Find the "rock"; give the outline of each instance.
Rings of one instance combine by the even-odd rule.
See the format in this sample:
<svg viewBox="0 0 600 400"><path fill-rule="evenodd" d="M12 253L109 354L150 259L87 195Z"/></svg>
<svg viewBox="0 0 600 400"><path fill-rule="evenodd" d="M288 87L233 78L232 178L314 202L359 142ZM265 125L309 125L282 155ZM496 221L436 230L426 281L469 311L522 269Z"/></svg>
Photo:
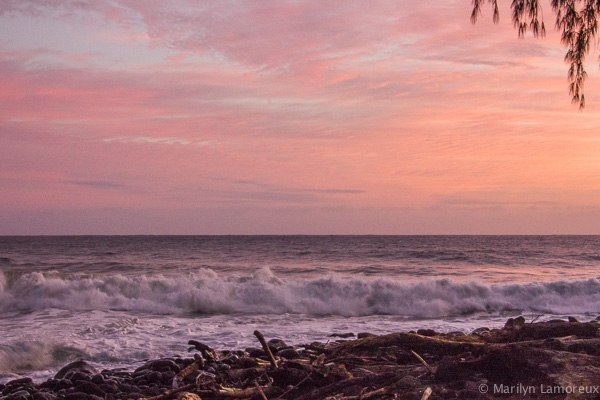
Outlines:
<svg viewBox="0 0 600 400"><path fill-rule="evenodd" d="M101 384L105 383L105 380L103 375L101 374L97 374L93 376L92 375L91 381L96 384Z"/></svg>
<svg viewBox="0 0 600 400"><path fill-rule="evenodd" d="M16 386L21 386L27 384L33 383L32 379L28 377L24 377L26 378L22 378L9 381L5 383L6 388L7 387Z"/></svg>
<svg viewBox="0 0 600 400"><path fill-rule="evenodd" d="M278 351L277 355L280 357L287 359L295 359L300 358L300 355L297 350L296 350L292 348L289 348Z"/></svg>
<svg viewBox="0 0 600 400"><path fill-rule="evenodd" d="M54 394L47 392L38 392L40 391L33 393L32 397L33 399L34 400L56 400L57 396L54 395Z"/></svg>
<svg viewBox="0 0 600 400"><path fill-rule="evenodd" d="M85 361L79 360L68 364L58 371L54 378L55 379L61 379L65 378L67 374L71 372L71 373L80 372L85 375L92 376L99 372L91 365Z"/></svg>
<svg viewBox="0 0 600 400"><path fill-rule="evenodd" d="M416 332L418 335L431 337L433 336L437 336L438 334L435 330L431 329L420 329Z"/></svg>
<svg viewBox="0 0 600 400"><path fill-rule="evenodd" d="M346 332L348 333L334 333L328 336L331 337L337 337L344 338L355 337L355 334L351 332Z"/></svg>
<svg viewBox="0 0 600 400"><path fill-rule="evenodd" d="M80 381L75 384L75 390L81 392L89 394L98 395L96 396L104 397L105 393L98 385L90 381Z"/></svg>
<svg viewBox="0 0 600 400"><path fill-rule="evenodd" d="M576 322L576 323L580 322L579 319L575 318L577 317L569 316L568 318L568 322Z"/></svg>
<svg viewBox="0 0 600 400"><path fill-rule="evenodd" d="M519 330L525 323L525 319L522 315L517 318L513 319L514 318L509 318L506 323L504 327L505 330Z"/></svg>
<svg viewBox="0 0 600 400"><path fill-rule="evenodd" d="M490 328L486 327L481 327L476 329L471 332L472 335L482 336L489 335L490 333ZM514 325L514 321L513 319L513 323Z"/></svg>
<svg viewBox="0 0 600 400"><path fill-rule="evenodd" d="M252 348L246 348L245 351L251 357L257 358L260 357L264 357L266 354L263 349L256 348L250 347Z"/></svg>
<svg viewBox="0 0 600 400"><path fill-rule="evenodd" d="M12 399L24 398L25 399L29 398L29 396L31 396L30 392L26 390L18 390L12 393L8 396Z"/></svg>
<svg viewBox="0 0 600 400"><path fill-rule="evenodd" d="M272 339L267 342L268 347L274 355L280 350L285 348L289 348L291 346L288 346L286 342L280 339Z"/></svg>
<svg viewBox="0 0 600 400"><path fill-rule="evenodd" d="M161 372L172 371L176 373L179 372L181 368L171 359L165 358L166 359L161 359L149 361L141 367L137 369L134 373L144 369L147 369L153 371L159 371Z"/></svg>
<svg viewBox="0 0 600 400"><path fill-rule="evenodd" d="M90 400L88 394L81 392L70 392L72 393L68 393L64 396L64 400Z"/></svg>
<svg viewBox="0 0 600 400"><path fill-rule="evenodd" d="M361 339L371 337L373 337L378 336L371 333L366 332L362 332L357 334L357 339Z"/></svg>

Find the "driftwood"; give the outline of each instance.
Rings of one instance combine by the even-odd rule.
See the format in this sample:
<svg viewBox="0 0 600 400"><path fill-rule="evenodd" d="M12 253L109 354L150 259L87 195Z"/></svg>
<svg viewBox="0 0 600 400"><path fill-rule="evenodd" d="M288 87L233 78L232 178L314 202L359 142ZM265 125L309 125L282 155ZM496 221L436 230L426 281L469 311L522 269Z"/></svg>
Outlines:
<svg viewBox="0 0 600 400"><path fill-rule="evenodd" d="M175 389L169 390L162 394L157 396L145 398L142 399L146 400L167 400L171 399L176 398L178 394L191 390L195 388L195 385L191 384L192 385L188 385L181 387Z"/></svg>
<svg viewBox="0 0 600 400"><path fill-rule="evenodd" d="M408 350L413 350L420 353L427 353L441 355L456 355L468 352L479 352L486 348L486 344L479 338L468 337L463 340L459 339L453 340L443 337L435 337L423 336L411 333L393 333L393 334L371 337L357 340L338 343L329 346L330 357L334 357L343 354L372 354L374 349L396 346Z"/></svg>
<svg viewBox="0 0 600 400"><path fill-rule="evenodd" d="M198 390L197 393L201 397L205 397L209 398L216 397L221 398L240 399L249 398L262 395L269 396L277 396L283 391L279 388L272 386L256 386L243 389L233 388L223 388L216 390Z"/></svg>
<svg viewBox="0 0 600 400"><path fill-rule="evenodd" d="M201 352L202 355L207 361L212 362L217 362L219 361L219 357L216 351L210 347L200 342L194 340L190 340L189 339L188 344L194 346L189 350L194 349L195 349Z"/></svg>
<svg viewBox="0 0 600 400"><path fill-rule="evenodd" d="M188 366L180 371L176 376L174 380L174 387L178 387L182 386L185 378L194 373L198 371L199 369L204 367L204 361L200 355L194 353L194 361Z"/></svg>
<svg viewBox="0 0 600 400"><path fill-rule="evenodd" d="M263 349L266 354L271 366L273 369L277 369L277 363L262 333L255 329L254 334L262 345Z"/></svg>
<svg viewBox="0 0 600 400"><path fill-rule="evenodd" d="M433 370L425 360L420 356L415 351L411 350L412 354L420 361L431 374L435 374L435 372Z"/></svg>

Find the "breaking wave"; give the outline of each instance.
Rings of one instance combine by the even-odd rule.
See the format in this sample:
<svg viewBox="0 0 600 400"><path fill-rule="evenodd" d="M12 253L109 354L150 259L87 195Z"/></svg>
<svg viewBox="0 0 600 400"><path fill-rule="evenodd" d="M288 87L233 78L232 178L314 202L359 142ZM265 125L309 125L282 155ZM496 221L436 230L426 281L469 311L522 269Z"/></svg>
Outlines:
<svg viewBox="0 0 600 400"><path fill-rule="evenodd" d="M56 273L27 273L16 276L0 273L0 312L32 312L51 308L67 310L114 310L142 312L156 314L180 314L184 313L217 314L249 313L264 314L298 313L318 316L329 315L352 316L383 315L399 315L426 318L438 318L482 312L494 313L510 310L558 314L579 313L594 313L600 311L600 279L515 284L491 285L478 282L460 282L447 279L434 279L415 282L359 276L349 279L331 275L318 279L281 280L266 268L246 277L225 277L205 268L195 273L170 277L158 275L152 276L106 276L68 275Z"/></svg>

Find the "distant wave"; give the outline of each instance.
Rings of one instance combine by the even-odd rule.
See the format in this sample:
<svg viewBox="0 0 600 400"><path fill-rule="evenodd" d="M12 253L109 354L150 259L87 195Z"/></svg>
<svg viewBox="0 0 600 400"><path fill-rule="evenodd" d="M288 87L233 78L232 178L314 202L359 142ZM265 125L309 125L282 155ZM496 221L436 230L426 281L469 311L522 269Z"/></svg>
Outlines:
<svg viewBox="0 0 600 400"><path fill-rule="evenodd" d="M506 310L514 310L556 314L600 312L600 279L538 283L492 285L476 282L460 282L447 279L433 279L414 282L359 276L350 280L332 275L318 279L290 280L280 279L266 268L246 277L223 277L208 269L189 274L172 277L160 276L103 276L69 275L54 273L25 273L17 276L0 274L0 312L28 312L52 308L68 310L118 310L165 314L197 313L208 314L254 313L265 314L301 313L318 316L323 315L360 316L385 314L429 318L438 318L482 312L496 313Z"/></svg>

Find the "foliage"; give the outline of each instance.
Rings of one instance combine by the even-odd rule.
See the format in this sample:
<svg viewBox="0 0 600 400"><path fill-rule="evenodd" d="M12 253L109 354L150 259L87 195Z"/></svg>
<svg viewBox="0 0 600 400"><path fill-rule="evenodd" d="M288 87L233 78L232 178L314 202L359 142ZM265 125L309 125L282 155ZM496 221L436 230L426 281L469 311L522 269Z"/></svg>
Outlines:
<svg viewBox="0 0 600 400"><path fill-rule="evenodd" d="M600 13L600 0L551 0L551 7L556 16L556 28L561 31L561 41L568 49L564 60L570 64L568 75L570 83L569 89L573 103L577 103L582 109L585 105L585 99L583 89L584 81L587 75L584 66L585 57L589 53L590 43L598 43L598 17ZM545 26L543 20L542 9L538 0L513 0L511 5L513 22L520 38L529 31L536 37L545 35ZM481 13L481 7L485 0L473 0L473 9L470 20L475 23L477 18ZM493 17L494 22L499 22L499 14L497 0L487 0L494 8Z"/></svg>

